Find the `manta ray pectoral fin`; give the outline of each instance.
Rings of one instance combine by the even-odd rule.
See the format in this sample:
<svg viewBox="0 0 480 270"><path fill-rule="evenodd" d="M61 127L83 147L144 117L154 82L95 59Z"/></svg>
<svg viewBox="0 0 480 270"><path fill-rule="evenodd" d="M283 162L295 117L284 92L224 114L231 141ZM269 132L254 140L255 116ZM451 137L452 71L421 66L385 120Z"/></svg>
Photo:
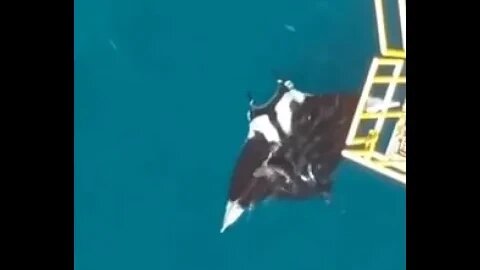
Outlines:
<svg viewBox="0 0 480 270"><path fill-rule="evenodd" d="M220 231L222 233L229 227L235 223L245 211L252 210L255 205L270 197L273 193L273 187L288 182L287 176L280 168L264 165L262 165L253 171L251 180L237 192L235 197L231 197L227 203L222 227Z"/></svg>
<svg viewBox="0 0 480 270"><path fill-rule="evenodd" d="M222 233L231 225L237 221L245 210L238 202L239 201L228 201L226 206L226 210L224 216L222 227L220 231L220 233Z"/></svg>

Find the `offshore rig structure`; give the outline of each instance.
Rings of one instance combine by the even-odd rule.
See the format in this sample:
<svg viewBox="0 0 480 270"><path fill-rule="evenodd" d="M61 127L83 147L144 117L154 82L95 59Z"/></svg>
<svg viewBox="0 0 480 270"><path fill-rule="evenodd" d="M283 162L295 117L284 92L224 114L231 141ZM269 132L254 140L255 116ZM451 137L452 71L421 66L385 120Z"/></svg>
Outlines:
<svg viewBox="0 0 480 270"><path fill-rule="evenodd" d="M354 116L346 141L346 148L342 153L343 157L386 176L406 186L406 0L394 0L388 2L396 2L394 6L388 7L392 10L396 10L398 14L387 19L386 12L387 8L384 0L374 0L380 55L373 57L362 91L361 97ZM378 110L367 110L367 102L370 98L382 99L385 106L380 106ZM393 44L392 35L388 33L394 30L400 31L400 44ZM386 106L393 103L399 104L395 107ZM394 23L399 26L392 30ZM387 28L387 21L391 24Z"/></svg>

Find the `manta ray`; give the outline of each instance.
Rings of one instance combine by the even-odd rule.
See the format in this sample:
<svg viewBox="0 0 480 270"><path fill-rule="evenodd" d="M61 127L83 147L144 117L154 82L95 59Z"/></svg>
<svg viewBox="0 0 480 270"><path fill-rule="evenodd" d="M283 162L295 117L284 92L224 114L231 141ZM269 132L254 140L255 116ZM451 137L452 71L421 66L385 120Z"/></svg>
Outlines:
<svg viewBox="0 0 480 270"><path fill-rule="evenodd" d="M268 198L283 199L305 199L314 197L329 198L333 183L332 174L336 169L342 159L341 153L345 146L346 139L360 96L356 94L340 93L331 93L316 95L297 90L291 81L277 80L278 85L274 95L264 105L255 105L253 98L249 94L249 108L247 114L249 125L248 135L234 168L231 180L221 233L237 221L245 210L252 209L254 205ZM368 111L380 110L383 102L379 99L371 99L367 101ZM390 108L400 104L389 104Z"/></svg>

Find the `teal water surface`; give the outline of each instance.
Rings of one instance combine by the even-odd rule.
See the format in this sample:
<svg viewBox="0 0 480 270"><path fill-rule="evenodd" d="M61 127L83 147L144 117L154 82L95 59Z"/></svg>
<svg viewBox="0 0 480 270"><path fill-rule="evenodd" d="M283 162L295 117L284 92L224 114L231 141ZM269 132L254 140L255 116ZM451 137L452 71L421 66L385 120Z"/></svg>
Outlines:
<svg viewBox="0 0 480 270"><path fill-rule="evenodd" d="M217 269L226 270L288 269L391 270L406 269L405 189L348 161L343 162L336 174L336 182L330 204L314 199L301 202L268 201L259 205L225 233L220 234L230 174L247 132L247 91L251 91L259 102L266 100L273 93L277 77L292 79L300 90L318 93L329 91L360 91L372 57L378 53L373 0L281 0L205 1L141 0L75 0L75 270Z"/></svg>

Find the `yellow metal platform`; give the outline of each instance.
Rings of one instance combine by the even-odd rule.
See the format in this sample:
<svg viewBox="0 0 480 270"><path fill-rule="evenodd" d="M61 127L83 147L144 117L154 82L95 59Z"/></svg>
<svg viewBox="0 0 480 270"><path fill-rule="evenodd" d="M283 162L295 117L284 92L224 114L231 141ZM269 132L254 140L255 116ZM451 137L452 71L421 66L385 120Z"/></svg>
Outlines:
<svg viewBox="0 0 480 270"><path fill-rule="evenodd" d="M392 48L388 41L387 28L385 22L385 6L383 0L374 0L380 51L381 56L373 58L363 88L361 97L346 141L347 148L341 153L347 158L364 166L387 176L401 183L406 185L406 76L405 68L406 64L406 13L405 0L398 0L398 15L400 21L401 43L400 48ZM376 110L368 110L367 102L372 99L383 100L383 105ZM393 131L389 132L384 127L386 121L395 121ZM386 147L383 151L379 142L388 138ZM392 107L386 106L396 101L400 106ZM389 70L388 74L383 74L382 70Z"/></svg>

